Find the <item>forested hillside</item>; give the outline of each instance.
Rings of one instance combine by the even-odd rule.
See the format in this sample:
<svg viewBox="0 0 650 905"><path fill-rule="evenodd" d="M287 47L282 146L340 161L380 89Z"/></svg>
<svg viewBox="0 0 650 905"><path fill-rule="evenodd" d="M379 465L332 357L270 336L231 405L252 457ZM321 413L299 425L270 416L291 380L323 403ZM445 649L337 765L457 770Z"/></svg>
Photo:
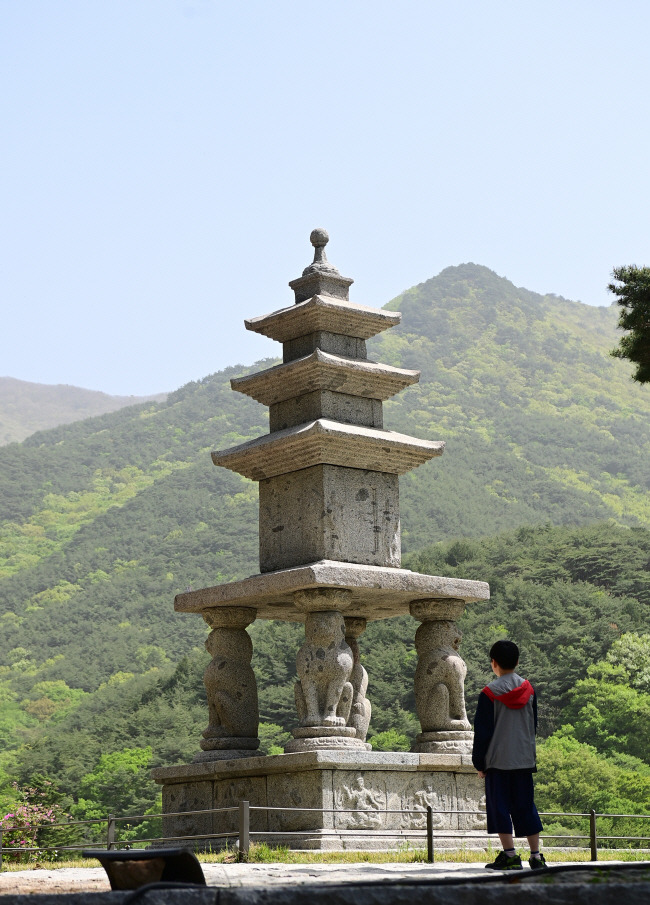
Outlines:
<svg viewBox="0 0 650 905"><path fill-rule="evenodd" d="M405 544L409 551L446 537L486 535L524 524L577 524L611 517L621 524L650 524L650 471L646 460L650 449L650 392L630 381L631 368L608 355L616 340L616 307L597 308L519 289L484 267L469 264L450 268L392 301L387 307L403 312L402 324L378 338L371 351L377 359L423 370L421 382L386 404L386 419L390 426L428 438L444 439L448 445L444 456L432 465L409 474L402 482Z"/></svg>
<svg viewBox="0 0 650 905"><path fill-rule="evenodd" d="M465 265L447 270L389 304L403 312L403 325L373 340L369 354L377 360L422 370L422 382L385 405L385 426L423 437L448 441L444 455L401 480L403 544L409 568L491 581L492 601L469 609L463 621L470 699L486 679L485 652L491 641L507 632L521 640L528 669L544 700L544 733L549 734L564 722L578 682L601 680L587 674L590 665L606 663L616 638L648 632L650 393L631 382L627 365L607 354L616 342L616 313L518 289L484 267ZM209 452L267 432L266 409L230 390L229 379L252 369L241 367L220 372L170 394L166 401L127 409L40 433L0 450L0 691L3 782L43 775L59 782L79 813L89 814L111 795L126 794L113 807L139 810L155 793L146 779L146 765L187 760L206 719L201 676L207 656L201 648L207 629L198 617L175 615L172 600L177 591L240 578L257 571L257 487L250 482L211 465ZM371 679L374 745L406 746L416 731L412 694L414 621L406 618L371 625L360 643ZM301 630L292 624L253 624L265 745L278 744L293 722L294 658ZM139 777L131 792L126 777Z"/></svg>
<svg viewBox="0 0 650 905"><path fill-rule="evenodd" d="M165 392L152 397L117 396L67 385L47 385L29 382L7 377L0 377L0 446L12 442L20 442L38 430L44 430L93 416L115 411L121 408L151 400L160 401L166 397Z"/></svg>
<svg viewBox="0 0 650 905"><path fill-rule="evenodd" d="M491 677L487 653L493 641L506 635L518 639L522 653L522 671L533 681L540 699L540 734L547 739L539 755L546 768L539 777L548 810L583 810L589 799L603 809L640 813L650 808L650 638L649 607L650 529L601 526L579 528L531 527L489 539L440 543L409 559L408 565L426 572L489 580L493 599L468 607L460 625L464 634L461 650L468 664L466 695L471 717L479 690ZM13 708L5 711L4 744L13 752L5 761L25 784L37 777L54 780L68 809L85 818L114 810L136 814L156 805L158 790L148 777L149 766L187 762L195 752L208 715L201 675L209 657L200 647L190 647L177 665L159 660L142 674L116 673L93 693L73 692L60 681L45 681L29 662L18 663L6 677L15 693ZM360 641L361 656L370 676L369 694L373 707L370 742L378 749L408 749L419 729L414 709L413 678L417 660L413 640L418 623L408 616L370 624ZM254 645L254 665L260 689L262 750L278 752L296 721L293 697L296 654L304 633L298 624L257 622L249 629ZM8 721L25 710L30 721L18 722L18 739L12 738ZM586 757L594 774L575 779ZM569 782L560 775L562 764L573 779Z"/></svg>

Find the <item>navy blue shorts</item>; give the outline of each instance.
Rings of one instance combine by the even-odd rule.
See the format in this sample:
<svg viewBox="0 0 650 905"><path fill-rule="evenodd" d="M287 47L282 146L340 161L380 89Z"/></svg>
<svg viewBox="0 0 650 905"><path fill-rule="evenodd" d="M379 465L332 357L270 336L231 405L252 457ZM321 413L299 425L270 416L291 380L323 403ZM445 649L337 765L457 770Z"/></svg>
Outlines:
<svg viewBox="0 0 650 905"><path fill-rule="evenodd" d="M486 795L487 829L488 833L512 833L514 823L514 836L519 837L534 835L543 829L534 801L533 773L524 771L506 771L488 770L485 779Z"/></svg>

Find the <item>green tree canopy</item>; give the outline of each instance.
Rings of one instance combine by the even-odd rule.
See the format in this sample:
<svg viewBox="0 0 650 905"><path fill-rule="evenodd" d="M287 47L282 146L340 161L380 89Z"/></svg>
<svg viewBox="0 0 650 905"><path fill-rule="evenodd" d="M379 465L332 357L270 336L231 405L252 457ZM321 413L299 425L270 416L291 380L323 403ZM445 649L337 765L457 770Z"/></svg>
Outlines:
<svg viewBox="0 0 650 905"><path fill-rule="evenodd" d="M565 727L538 746L538 772L536 780L536 798L540 810L549 811L563 810L581 812L588 811L593 808L600 812L637 813L647 813L650 806L650 768L643 762L630 756L625 766L618 764L615 759L602 756L594 747L579 741L571 733L571 727Z"/></svg>
<svg viewBox="0 0 650 905"><path fill-rule="evenodd" d="M607 655L607 661L616 666L620 666L624 671L627 683L639 692L650 694L650 634L640 634L630 631L614 641Z"/></svg>
<svg viewBox="0 0 650 905"><path fill-rule="evenodd" d="M612 273L615 282L609 284L608 289L617 296L617 302L621 309L619 316L619 328L628 332L620 340L619 345L611 352L614 357L627 359L638 366L632 378L641 383L650 383L650 268L631 265L615 268Z"/></svg>
<svg viewBox="0 0 650 905"><path fill-rule="evenodd" d="M587 669L587 677L577 682L570 696L564 715L572 725L572 731L578 741L596 747L599 752L612 756L628 753L650 765L650 635L630 632L615 640L603 661L593 664Z"/></svg>
<svg viewBox="0 0 650 905"><path fill-rule="evenodd" d="M565 726L538 747L538 770L536 782L536 800L541 813L558 812L588 813L592 808L600 814L615 814L622 815L647 814L650 806L650 765L630 755L603 756L595 747L578 741L573 735L571 726ZM600 847L642 847L647 844L641 837L647 836L647 820L624 817L598 817L598 833L611 838L606 841L601 839ZM543 816L545 835L565 836L574 833L585 835L588 825L584 817ZM557 838L552 844L561 844L561 839ZM575 845L576 839L568 841ZM633 842L629 837L637 837Z"/></svg>
<svg viewBox="0 0 650 905"><path fill-rule="evenodd" d="M581 742L591 745L605 754L628 753L648 763L650 759L650 695L637 691L628 685L628 676L621 666L605 661L589 666L587 678L577 682L569 703L564 711L573 726L576 738Z"/></svg>
<svg viewBox="0 0 650 905"><path fill-rule="evenodd" d="M78 804L74 807L75 814L83 819L102 817L109 813L124 814L133 809L137 813L144 813L151 805L151 799L156 797L155 785L148 775L152 757L152 748L145 748L130 748L102 755L93 771L82 778L79 790L80 794Z"/></svg>

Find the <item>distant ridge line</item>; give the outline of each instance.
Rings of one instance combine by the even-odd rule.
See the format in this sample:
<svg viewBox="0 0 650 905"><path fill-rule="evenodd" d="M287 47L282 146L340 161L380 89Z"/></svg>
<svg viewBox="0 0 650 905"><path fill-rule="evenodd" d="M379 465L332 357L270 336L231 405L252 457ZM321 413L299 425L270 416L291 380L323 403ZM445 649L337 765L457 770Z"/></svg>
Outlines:
<svg viewBox="0 0 650 905"><path fill-rule="evenodd" d="M112 395L102 391L86 389L67 384L42 384L2 375L0 379L0 446L13 442L20 442L37 431L50 429L79 420L116 411L125 407L150 402L161 402L166 400L168 393L161 393L143 396L133 396Z"/></svg>

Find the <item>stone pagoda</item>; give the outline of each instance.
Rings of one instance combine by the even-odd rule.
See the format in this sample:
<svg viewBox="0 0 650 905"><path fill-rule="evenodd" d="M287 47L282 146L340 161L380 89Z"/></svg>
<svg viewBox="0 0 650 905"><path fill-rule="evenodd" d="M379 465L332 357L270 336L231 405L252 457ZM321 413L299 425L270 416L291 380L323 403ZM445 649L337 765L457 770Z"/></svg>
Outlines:
<svg viewBox="0 0 650 905"><path fill-rule="evenodd" d="M244 799L260 807L321 808L326 813L254 812L253 830L292 834L270 840L308 848L378 847L360 831L373 827L408 837L420 829L428 803L437 811L468 810L467 817L439 814L438 832L481 828L472 815L483 792L469 758L472 736L465 709L463 686L466 668L458 652L460 637L456 623L467 603L490 597L486 583L425 575L401 569L399 475L443 453L444 442L422 440L384 429L381 403L418 380L420 373L368 361L365 341L400 322L400 315L349 301L350 278L342 276L326 257L327 232L318 228L310 235L315 260L289 285L296 296L294 305L245 322L246 328L282 343L283 364L231 381L232 387L269 407L270 434L211 455L214 463L259 482L259 573L247 579L177 595L175 610L201 614L212 629L205 646L213 658L205 672L209 719L193 764L154 770L154 778L163 785L164 813L230 807ZM418 659L414 697L422 731L412 753L372 752L366 738L371 714L367 673L361 663L358 641L368 622L408 613L421 623L414 636ZM304 622L305 640L297 655L296 724L284 755L259 756L257 686L251 663L252 643L246 629L256 618ZM230 815L166 817L165 836L199 835L228 831ZM415 811L411 818L388 813L400 809ZM330 813L358 807L364 814Z"/></svg>

